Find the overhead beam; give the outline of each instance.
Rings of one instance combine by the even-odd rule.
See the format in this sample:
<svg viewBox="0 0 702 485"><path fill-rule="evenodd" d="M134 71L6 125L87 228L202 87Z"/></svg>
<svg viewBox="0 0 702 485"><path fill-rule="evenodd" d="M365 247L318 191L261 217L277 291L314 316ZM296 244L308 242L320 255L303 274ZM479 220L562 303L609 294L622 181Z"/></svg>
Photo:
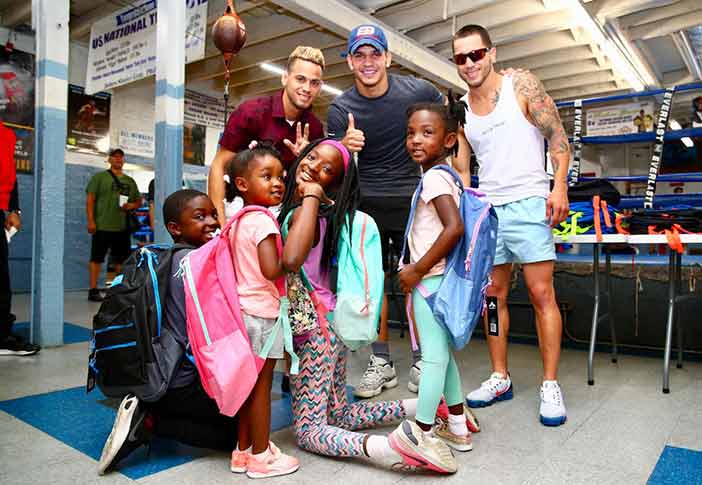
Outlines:
<svg viewBox="0 0 702 485"><path fill-rule="evenodd" d="M593 84L599 84L612 82L616 82L616 79L611 70L604 70L602 71L598 71L574 75L573 76L563 77L544 81L543 84L547 92L558 91L570 88L576 88Z"/></svg>
<svg viewBox="0 0 702 485"><path fill-rule="evenodd" d="M629 14L619 18L619 21L622 27L627 28L662 20L684 14L696 10L700 8L699 0L681 0L662 7L644 10Z"/></svg>
<svg viewBox="0 0 702 485"><path fill-rule="evenodd" d="M372 14L378 10L399 2L401 0L352 0L351 2L358 8L368 13Z"/></svg>
<svg viewBox="0 0 702 485"><path fill-rule="evenodd" d="M671 17L663 20L662 20L636 26L628 29L631 40L642 39L647 39L664 36L680 30L682 30L702 24L702 9Z"/></svg>
<svg viewBox="0 0 702 485"><path fill-rule="evenodd" d="M581 62L592 59L596 59L596 55L588 45L580 45L573 47L569 47L555 51L551 51L541 54L503 61L499 48L497 52L498 68L504 68L512 66L533 70L551 66L557 69L561 64L572 62ZM600 64L603 68L605 63Z"/></svg>
<svg viewBox="0 0 702 485"><path fill-rule="evenodd" d="M466 14L458 15L456 19L456 27L459 28L467 24L475 24L482 25L489 29L494 26L505 25L524 19L549 12L542 3L534 0L509 0L504 2L495 2ZM425 22L428 24L407 32L409 36L422 44L430 47L452 38L453 18L435 23ZM396 25L396 27L402 29L404 25ZM491 37L494 32L490 31Z"/></svg>
<svg viewBox="0 0 702 485"><path fill-rule="evenodd" d="M612 66L608 63L603 66L593 58L588 59L543 67L530 70L539 80L544 81L577 75L587 73L612 70Z"/></svg>
<svg viewBox="0 0 702 485"><path fill-rule="evenodd" d="M687 33L684 31L673 33L672 38L674 43L686 67L693 79L702 80L702 68L700 65L700 60L698 60L690 43Z"/></svg>
<svg viewBox="0 0 702 485"><path fill-rule="evenodd" d="M312 21L337 34L346 37L355 26L365 23L374 23L384 29L388 40L390 52L398 63L426 76L433 81L446 87L460 88L463 84L456 71L454 65L445 59L389 26L368 15L344 1L338 0L327 0L323 2L312 0L273 0L273 2Z"/></svg>
<svg viewBox="0 0 702 485"><path fill-rule="evenodd" d="M493 45L499 45L520 40L524 40L545 33L563 30L569 27L570 23L570 16L568 10L561 10L528 17L520 16L509 22L499 24L489 22L482 24L489 32ZM436 32L435 39L439 42L451 42L452 36L450 27L442 29L442 32ZM410 34L408 34L426 46L428 44Z"/></svg>
<svg viewBox="0 0 702 485"><path fill-rule="evenodd" d="M380 19L385 23L401 31L409 31L420 27L424 25L443 21L470 11L473 11L485 6L495 3L494 0L450 0L447 5L447 10L444 9L445 4L445 0L415 0L408 2L403 2L399 4L377 12L376 17Z"/></svg>
<svg viewBox="0 0 702 485"><path fill-rule="evenodd" d="M676 2L674 0L595 0L584 4L585 8L602 22L607 19L621 17L636 12L669 5Z"/></svg>

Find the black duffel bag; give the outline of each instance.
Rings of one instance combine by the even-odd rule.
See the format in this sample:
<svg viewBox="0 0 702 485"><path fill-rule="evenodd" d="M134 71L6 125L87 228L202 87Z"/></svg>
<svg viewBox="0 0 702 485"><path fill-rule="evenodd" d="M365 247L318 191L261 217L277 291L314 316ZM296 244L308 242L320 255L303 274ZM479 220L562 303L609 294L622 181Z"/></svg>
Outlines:
<svg viewBox="0 0 702 485"><path fill-rule="evenodd" d="M608 180L600 179L589 181L580 181L568 187L568 198L570 202L590 202L594 196L599 196L601 200L606 201L608 205L617 206L621 199L621 194Z"/></svg>
<svg viewBox="0 0 702 485"><path fill-rule="evenodd" d="M702 210L696 209L682 209L678 210L670 209L642 209L634 211L628 218L629 230L630 234L649 234L649 227L653 226L654 231L670 230L676 224L686 231L697 233L702 232Z"/></svg>

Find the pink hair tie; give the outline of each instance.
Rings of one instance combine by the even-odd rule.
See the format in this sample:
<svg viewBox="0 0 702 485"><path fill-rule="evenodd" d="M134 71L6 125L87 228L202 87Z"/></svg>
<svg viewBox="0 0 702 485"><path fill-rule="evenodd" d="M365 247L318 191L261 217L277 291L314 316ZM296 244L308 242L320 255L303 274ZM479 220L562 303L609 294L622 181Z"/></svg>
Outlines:
<svg viewBox="0 0 702 485"><path fill-rule="evenodd" d="M248 148L250 150L252 150L257 147L258 143L256 140L253 140L249 143Z"/></svg>
<svg viewBox="0 0 702 485"><path fill-rule="evenodd" d="M348 171L348 167L351 156L347 148L340 142L336 140L331 139L327 139L322 141L319 145L330 145L336 148L341 153L343 161L344 167L345 172Z"/></svg>

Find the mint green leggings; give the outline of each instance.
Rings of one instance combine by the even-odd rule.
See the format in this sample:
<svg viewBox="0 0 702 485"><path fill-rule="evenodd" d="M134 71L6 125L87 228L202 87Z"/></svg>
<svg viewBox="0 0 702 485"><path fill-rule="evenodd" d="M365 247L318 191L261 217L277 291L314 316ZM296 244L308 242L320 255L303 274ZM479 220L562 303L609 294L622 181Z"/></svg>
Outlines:
<svg viewBox="0 0 702 485"><path fill-rule="evenodd" d="M463 402L463 396L460 377L450 344L450 339L446 331L435 319L429 306L416 287L412 293L414 316L421 344L423 366L419 388L416 420L424 424L433 424L436 410L443 394L449 407ZM435 276L423 279L421 283L431 294L437 290L441 281L441 276Z"/></svg>

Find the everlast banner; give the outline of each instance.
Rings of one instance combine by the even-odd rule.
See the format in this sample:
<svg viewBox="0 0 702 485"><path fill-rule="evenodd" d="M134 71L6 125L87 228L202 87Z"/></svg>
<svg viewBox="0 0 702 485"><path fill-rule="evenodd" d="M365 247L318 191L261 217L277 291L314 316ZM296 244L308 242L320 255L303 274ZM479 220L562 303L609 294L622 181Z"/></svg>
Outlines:
<svg viewBox="0 0 702 485"><path fill-rule="evenodd" d="M577 183L579 178L582 147L582 141L581 137L582 131L582 100L580 99L574 101L574 120L573 143L573 154L574 152L573 162L570 174L569 186Z"/></svg>
<svg viewBox="0 0 702 485"><path fill-rule="evenodd" d="M656 181L662 157L664 144L664 139L670 115L671 106L674 93L674 87L666 89L660 109L656 126L655 139L649 172L648 180L644 200L644 209L652 209L656 186Z"/></svg>

